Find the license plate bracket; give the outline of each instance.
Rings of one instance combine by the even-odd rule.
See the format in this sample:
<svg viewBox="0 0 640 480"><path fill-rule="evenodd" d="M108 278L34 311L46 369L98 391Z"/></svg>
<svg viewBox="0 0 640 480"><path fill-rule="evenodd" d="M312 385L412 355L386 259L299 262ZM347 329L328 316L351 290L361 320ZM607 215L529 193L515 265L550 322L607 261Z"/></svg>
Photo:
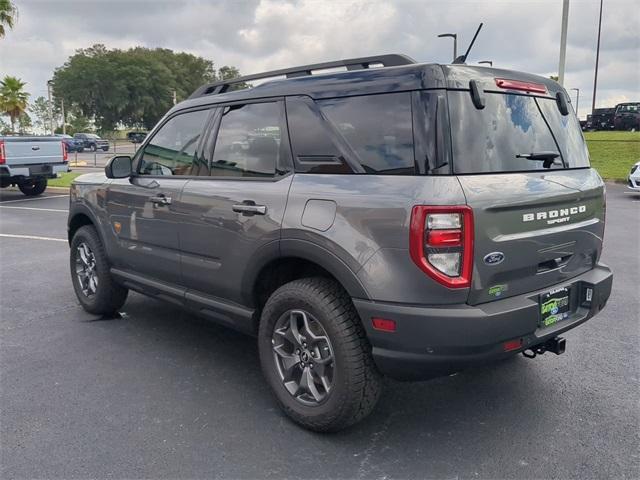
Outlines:
<svg viewBox="0 0 640 480"><path fill-rule="evenodd" d="M570 309L570 290L565 287L561 287L542 294L539 297L540 318L539 325L542 328L550 327L561 321L565 320L569 317Z"/></svg>

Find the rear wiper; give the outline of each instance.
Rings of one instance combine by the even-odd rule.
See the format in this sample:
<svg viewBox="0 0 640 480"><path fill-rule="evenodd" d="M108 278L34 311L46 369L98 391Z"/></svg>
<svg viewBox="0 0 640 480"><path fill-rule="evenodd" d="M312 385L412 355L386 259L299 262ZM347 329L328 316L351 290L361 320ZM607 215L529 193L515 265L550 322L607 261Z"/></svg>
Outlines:
<svg viewBox="0 0 640 480"><path fill-rule="evenodd" d="M547 151L539 152L525 154L516 154L516 158L523 158L528 160L537 161L544 160L543 167L546 168L550 168L556 158L560 156L559 152Z"/></svg>

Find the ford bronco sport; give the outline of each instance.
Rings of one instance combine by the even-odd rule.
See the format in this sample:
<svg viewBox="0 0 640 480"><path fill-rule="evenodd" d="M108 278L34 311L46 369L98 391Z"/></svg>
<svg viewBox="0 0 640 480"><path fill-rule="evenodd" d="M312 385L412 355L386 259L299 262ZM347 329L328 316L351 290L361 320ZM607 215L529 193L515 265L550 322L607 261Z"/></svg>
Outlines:
<svg viewBox="0 0 640 480"><path fill-rule="evenodd" d="M612 272L599 262L604 232L605 208L604 183L590 166L587 149L566 93L555 81L525 73L464 65L419 64L399 54L310 65L204 85L187 100L172 108L147 137L134 157L115 156L101 174L81 175L72 186L68 225L71 277L79 302L89 313L104 314L121 308L130 289L167 301L257 337L262 370L281 407L295 422L315 431L337 430L359 421L372 410L380 394L382 373L398 379L427 379L523 352L529 356L565 350L560 334L585 322L603 308L611 292ZM234 90L236 83L279 77L250 89Z"/></svg>

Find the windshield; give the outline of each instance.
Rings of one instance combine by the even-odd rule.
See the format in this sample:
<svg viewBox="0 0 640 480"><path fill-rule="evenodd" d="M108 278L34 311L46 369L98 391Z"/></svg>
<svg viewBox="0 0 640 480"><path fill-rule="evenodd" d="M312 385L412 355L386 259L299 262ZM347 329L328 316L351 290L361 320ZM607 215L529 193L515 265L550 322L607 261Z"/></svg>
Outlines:
<svg viewBox="0 0 640 480"><path fill-rule="evenodd" d="M638 113L640 110L640 104L628 104L626 105L619 105L617 108L616 113Z"/></svg>
<svg viewBox="0 0 640 480"><path fill-rule="evenodd" d="M577 118L572 110L566 117L561 115L554 99L515 94L485 93L486 105L482 110L475 109L468 91L455 91L448 94L453 145L454 173L483 173L546 170L545 164L552 169L589 167L588 153ZM525 157L532 154L554 153L559 154L553 163L544 159L535 160Z"/></svg>

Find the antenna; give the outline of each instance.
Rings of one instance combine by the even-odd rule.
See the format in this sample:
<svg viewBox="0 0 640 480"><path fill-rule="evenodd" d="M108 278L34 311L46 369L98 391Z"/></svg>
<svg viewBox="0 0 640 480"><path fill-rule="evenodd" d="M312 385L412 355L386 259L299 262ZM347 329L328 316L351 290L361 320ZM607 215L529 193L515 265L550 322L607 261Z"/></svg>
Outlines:
<svg viewBox="0 0 640 480"><path fill-rule="evenodd" d="M483 26L483 23L480 23L478 28L464 55L458 56L458 57L454 59L453 64L464 64L470 51L473 46L478 35L480 31Z"/></svg>

